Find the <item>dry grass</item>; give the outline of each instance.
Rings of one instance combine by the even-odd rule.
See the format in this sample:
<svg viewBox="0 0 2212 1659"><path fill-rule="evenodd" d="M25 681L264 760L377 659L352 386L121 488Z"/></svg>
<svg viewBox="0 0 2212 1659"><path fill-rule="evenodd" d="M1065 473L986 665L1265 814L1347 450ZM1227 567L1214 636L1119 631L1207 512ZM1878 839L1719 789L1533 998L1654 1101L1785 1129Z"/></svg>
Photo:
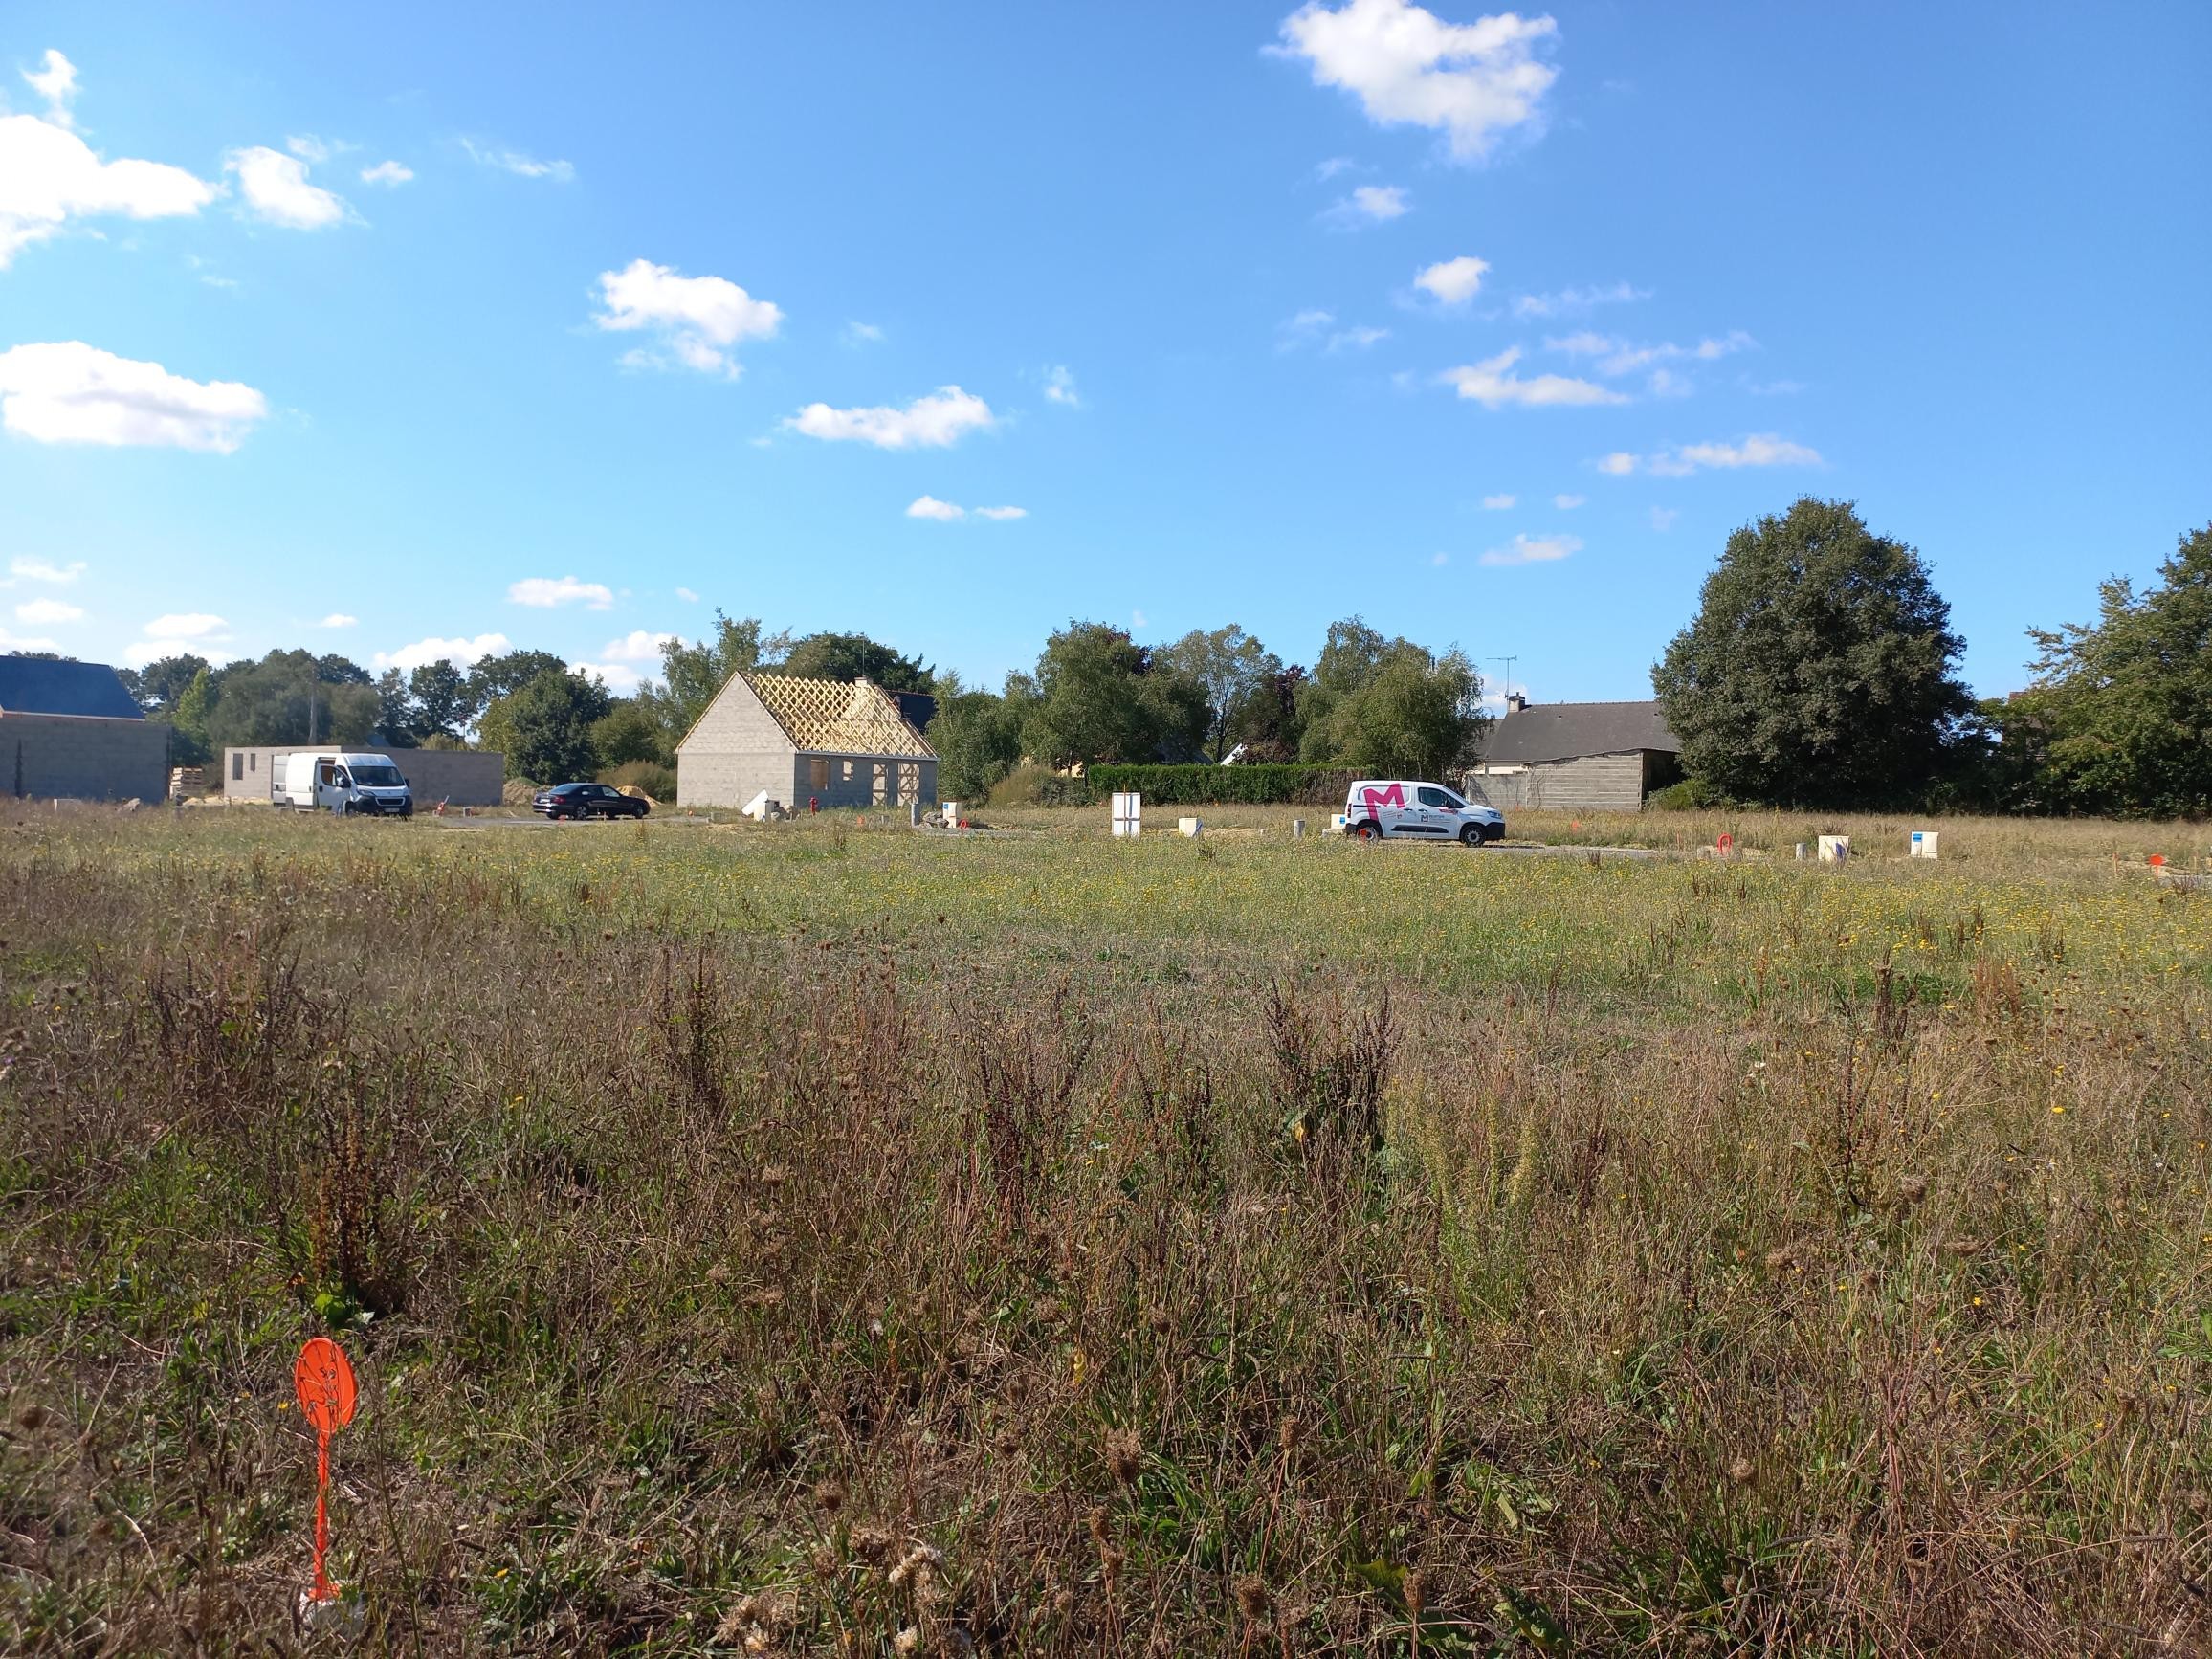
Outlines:
<svg viewBox="0 0 2212 1659"><path fill-rule="evenodd" d="M284 1402L299 1339L338 1326L363 1373L363 1414L338 1444L337 1559L378 1651L2198 1653L2212 1642L2212 1314L2210 898L2109 869L2111 827L1957 827L1962 857L1938 869L1626 866L1249 841L1117 849L1067 836L952 843L829 827L531 831L224 821L32 820L0 831L0 1646L97 1653L286 1647L312 1505L312 1449Z"/></svg>

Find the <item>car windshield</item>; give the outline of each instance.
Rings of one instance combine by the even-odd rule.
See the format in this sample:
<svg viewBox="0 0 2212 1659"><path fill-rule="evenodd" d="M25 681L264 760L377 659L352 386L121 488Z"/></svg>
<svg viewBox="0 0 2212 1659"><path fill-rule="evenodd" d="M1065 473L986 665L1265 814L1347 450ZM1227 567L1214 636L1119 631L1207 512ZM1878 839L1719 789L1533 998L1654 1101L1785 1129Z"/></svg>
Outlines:
<svg viewBox="0 0 2212 1659"><path fill-rule="evenodd" d="M396 787L405 785L405 779L395 767L390 765L358 764L352 768L352 777L358 785L373 787Z"/></svg>

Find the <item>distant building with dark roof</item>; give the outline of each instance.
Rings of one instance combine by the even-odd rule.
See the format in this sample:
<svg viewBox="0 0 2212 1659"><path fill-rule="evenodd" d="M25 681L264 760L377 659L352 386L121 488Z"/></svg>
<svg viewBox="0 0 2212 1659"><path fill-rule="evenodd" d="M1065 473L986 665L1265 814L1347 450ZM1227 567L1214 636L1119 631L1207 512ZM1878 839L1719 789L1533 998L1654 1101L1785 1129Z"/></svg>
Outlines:
<svg viewBox="0 0 2212 1659"><path fill-rule="evenodd" d="M166 794L169 728L148 721L111 666L0 654L0 788L20 797L158 801Z"/></svg>
<svg viewBox="0 0 2212 1659"><path fill-rule="evenodd" d="M1502 809L1639 810L1648 793L1680 778L1680 742L1668 727L1656 700L1538 705L1513 696L1469 777L1468 783Z"/></svg>

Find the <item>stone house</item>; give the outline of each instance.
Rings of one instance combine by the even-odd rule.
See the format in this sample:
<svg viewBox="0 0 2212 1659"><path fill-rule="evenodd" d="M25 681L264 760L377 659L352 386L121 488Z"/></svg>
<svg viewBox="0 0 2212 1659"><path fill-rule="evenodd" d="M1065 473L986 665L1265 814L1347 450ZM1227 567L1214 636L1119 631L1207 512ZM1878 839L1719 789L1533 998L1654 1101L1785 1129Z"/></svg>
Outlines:
<svg viewBox="0 0 2212 1659"><path fill-rule="evenodd" d="M167 795L170 728L149 720L110 665L0 654L0 789L21 797L159 801Z"/></svg>
<svg viewBox="0 0 2212 1659"><path fill-rule="evenodd" d="M1668 728L1656 700L1537 705L1518 696L1508 698L1508 710L1491 733L1480 760L1468 775L1468 785L1503 811L1517 808L1569 810L1641 810L1646 795L1680 779L1680 742Z"/></svg>
<svg viewBox="0 0 2212 1659"><path fill-rule="evenodd" d="M733 676L677 745L677 803L683 807L741 807L764 791L772 799L803 810L811 800L824 808L936 803L938 784L938 757L891 695L866 680L852 683L746 672Z"/></svg>

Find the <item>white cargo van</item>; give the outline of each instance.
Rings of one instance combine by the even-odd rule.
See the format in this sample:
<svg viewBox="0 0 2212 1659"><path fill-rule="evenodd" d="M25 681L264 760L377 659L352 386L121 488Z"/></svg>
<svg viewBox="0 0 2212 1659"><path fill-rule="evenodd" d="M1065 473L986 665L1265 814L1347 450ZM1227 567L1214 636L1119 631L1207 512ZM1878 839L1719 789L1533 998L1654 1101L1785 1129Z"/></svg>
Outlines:
<svg viewBox="0 0 2212 1659"><path fill-rule="evenodd" d="M341 815L379 815L411 817L413 804L409 782L387 754L367 752L302 750L280 752L273 757L270 774L272 802L302 810L328 810Z"/></svg>
<svg viewBox="0 0 2212 1659"><path fill-rule="evenodd" d="M1409 780L1358 780L1350 785L1340 824L1341 832L1366 841L1382 837L1455 841L1473 848L1503 839L1506 831L1503 814L1488 805L1471 803L1454 791L1433 783Z"/></svg>

